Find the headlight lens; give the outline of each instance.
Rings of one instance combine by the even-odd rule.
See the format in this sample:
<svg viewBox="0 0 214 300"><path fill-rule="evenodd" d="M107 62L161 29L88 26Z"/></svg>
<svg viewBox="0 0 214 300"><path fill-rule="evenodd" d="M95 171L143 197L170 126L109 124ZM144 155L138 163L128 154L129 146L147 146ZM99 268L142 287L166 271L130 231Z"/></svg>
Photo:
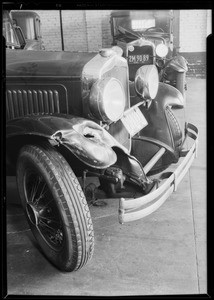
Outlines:
<svg viewBox="0 0 214 300"><path fill-rule="evenodd" d="M137 70L135 77L135 89L136 91L142 98L147 99L153 99L156 97L159 85L159 79L157 67L154 65L144 65Z"/></svg>
<svg viewBox="0 0 214 300"><path fill-rule="evenodd" d="M168 53L168 47L164 44L158 44L156 48L156 54L160 57L165 57Z"/></svg>
<svg viewBox="0 0 214 300"><path fill-rule="evenodd" d="M125 107L125 93L122 85L118 79L114 78L106 78L96 81L92 86L89 99L90 110L93 115L98 119L105 122L115 122L120 119L124 111Z"/></svg>

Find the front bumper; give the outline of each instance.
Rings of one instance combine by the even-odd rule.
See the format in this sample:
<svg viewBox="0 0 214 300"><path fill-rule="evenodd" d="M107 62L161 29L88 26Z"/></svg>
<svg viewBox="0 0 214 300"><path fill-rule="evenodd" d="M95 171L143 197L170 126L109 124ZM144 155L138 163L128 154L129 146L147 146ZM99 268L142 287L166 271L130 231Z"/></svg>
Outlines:
<svg viewBox="0 0 214 300"><path fill-rule="evenodd" d="M192 124L188 123L186 129L185 142L188 136L194 141L192 145L188 151L181 152L182 156L179 161L178 165L176 165L176 169L172 172L172 166L164 172L162 177L165 177L161 182L157 189L153 190L148 194L138 198L132 199L127 199L121 198L119 202L119 223L123 224L123 223L140 219L150 214L159 208L166 200L177 188L179 184L187 172L191 165L194 159L197 155L198 133L198 129Z"/></svg>

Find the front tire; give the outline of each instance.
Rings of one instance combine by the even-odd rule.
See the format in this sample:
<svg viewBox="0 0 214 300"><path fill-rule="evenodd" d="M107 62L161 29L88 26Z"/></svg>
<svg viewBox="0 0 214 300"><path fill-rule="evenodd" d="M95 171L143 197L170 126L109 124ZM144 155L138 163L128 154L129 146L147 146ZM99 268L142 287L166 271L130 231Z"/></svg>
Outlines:
<svg viewBox="0 0 214 300"><path fill-rule="evenodd" d="M48 144L42 145L26 145L21 149L17 164L17 184L23 207L30 227L45 256L58 268L63 271L73 271L82 268L92 256L94 247L94 237L92 221L88 206L84 195L77 179L70 166L61 154Z"/></svg>

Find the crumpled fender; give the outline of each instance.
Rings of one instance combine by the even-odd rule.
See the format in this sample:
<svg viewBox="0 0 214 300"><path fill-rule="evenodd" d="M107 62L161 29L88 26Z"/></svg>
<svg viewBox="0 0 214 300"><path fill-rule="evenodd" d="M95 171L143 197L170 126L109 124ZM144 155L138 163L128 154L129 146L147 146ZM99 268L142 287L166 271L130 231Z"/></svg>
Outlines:
<svg viewBox="0 0 214 300"><path fill-rule="evenodd" d="M186 60L183 56L179 55L175 56L169 61L169 62L166 67L166 68L170 68L176 71L181 73L189 71L188 70L187 62Z"/></svg>
<svg viewBox="0 0 214 300"><path fill-rule="evenodd" d="M79 159L89 166L102 169L108 167L117 161L117 156L112 147L117 147L127 154L128 154L127 149L120 144L104 129L95 122L82 118L71 116L62 115L54 116L45 116L33 115L35 116L26 117L12 120L8 122L6 130L8 139L19 136L34 136L46 138L54 145L58 145L60 144L66 147Z"/></svg>

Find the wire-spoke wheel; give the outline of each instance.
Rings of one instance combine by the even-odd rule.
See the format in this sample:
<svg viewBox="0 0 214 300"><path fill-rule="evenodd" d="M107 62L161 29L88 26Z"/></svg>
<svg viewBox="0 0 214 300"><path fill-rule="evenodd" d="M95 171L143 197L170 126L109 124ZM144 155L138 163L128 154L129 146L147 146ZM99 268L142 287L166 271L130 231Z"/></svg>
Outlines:
<svg viewBox="0 0 214 300"><path fill-rule="evenodd" d="M47 144L41 145L29 145L25 146L21 149L17 165L17 184L23 207L31 229L42 250L46 256L55 266L64 271L71 271L79 269L85 265L92 256L94 247L94 237L92 221L86 200L79 183L75 175L64 157L53 148Z"/></svg>

